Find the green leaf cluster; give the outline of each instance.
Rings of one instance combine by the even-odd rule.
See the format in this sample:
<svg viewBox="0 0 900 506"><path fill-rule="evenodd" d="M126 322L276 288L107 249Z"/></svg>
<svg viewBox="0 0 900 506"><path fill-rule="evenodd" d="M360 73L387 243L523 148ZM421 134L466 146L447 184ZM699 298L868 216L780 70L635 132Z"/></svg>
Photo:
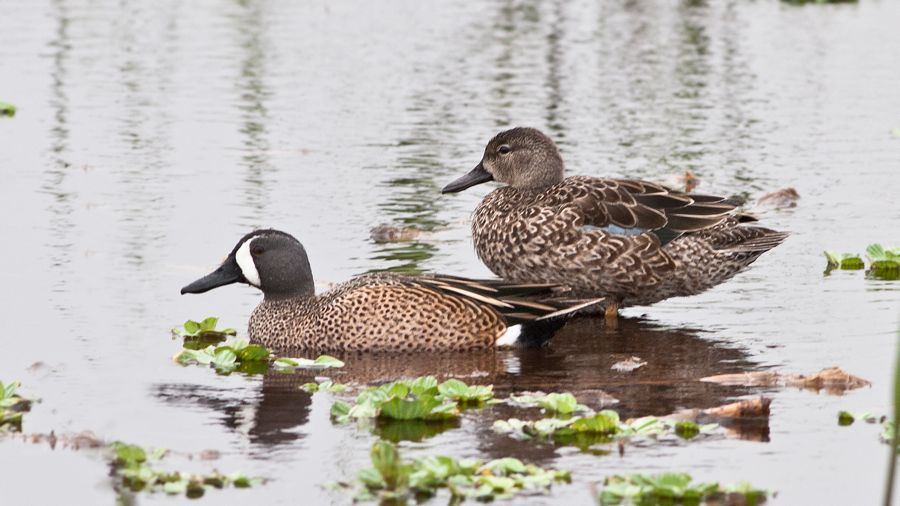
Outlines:
<svg viewBox="0 0 900 506"><path fill-rule="evenodd" d="M866 274L871 278L887 280L895 280L900 279L900 247L886 248L879 243L867 245L866 252L869 262L869 269ZM865 264L859 255L847 253L841 254L831 251L824 252L828 262L826 274L834 269L851 270L860 270L865 268Z"/></svg>
<svg viewBox="0 0 900 506"><path fill-rule="evenodd" d="M568 392L562 393L555 393L532 392L517 396L510 396L507 402L513 406L524 407L539 407L550 413L565 415L571 414L575 412L591 412L591 409L584 405L578 403L574 395Z"/></svg>
<svg viewBox="0 0 900 506"><path fill-rule="evenodd" d="M511 497L523 491L536 492L545 492L556 482L570 482L570 475L567 471L545 470L514 458L505 458L493 460L484 464L478 459L465 459L459 460L446 456L430 456L408 462L403 462L395 445L389 442L379 441L373 445L370 455L373 466L358 473L358 480L363 487L356 500L404 501L412 496L419 500L435 495L439 489L445 488L450 492L453 503L466 498L473 498L483 501Z"/></svg>
<svg viewBox="0 0 900 506"><path fill-rule="evenodd" d="M828 269L855 270L864 269L865 266L863 261L858 254L845 253L841 254L833 251L826 251L823 252L828 262Z"/></svg>
<svg viewBox="0 0 900 506"><path fill-rule="evenodd" d="M309 393L315 393L321 391L331 393L342 393L348 389L347 385L339 383L335 383L329 379L324 379L323 381L311 382L303 384L299 388Z"/></svg>
<svg viewBox="0 0 900 506"><path fill-rule="evenodd" d="M208 488L222 488L229 486L245 488L258 484L260 480L250 478L240 473L234 473L226 475L216 472L202 475L160 470L152 466L165 457L168 451L161 449L150 451L139 446L116 441L109 446L114 474L117 482L116 486L135 492L145 491L150 492L164 492L171 495L184 494L188 497L195 498L202 496Z"/></svg>
<svg viewBox="0 0 900 506"><path fill-rule="evenodd" d="M895 280L900 279L900 247L886 248L879 244L871 244L865 249L870 262L870 269L867 274L871 277L888 280Z"/></svg>
<svg viewBox="0 0 900 506"><path fill-rule="evenodd" d="M242 339L236 339L229 343L217 346L211 345L199 350L184 349L174 357L177 363L184 365L193 364L208 365L214 368L221 374L229 374L235 371L251 373L260 373L268 369L268 361L271 354L270 350L260 345L253 345Z"/></svg>
<svg viewBox="0 0 900 506"><path fill-rule="evenodd" d="M0 432L7 431L21 431L22 417L24 413L29 411L31 406L31 400L21 397L17 391L21 383L14 381L5 384L0 380Z"/></svg>
<svg viewBox="0 0 900 506"><path fill-rule="evenodd" d="M607 443L616 439L636 437L656 437L673 434L684 439L691 439L702 434L708 434L719 428L717 424L700 425L690 421L676 421L650 416L622 421L617 412L609 409L588 415L572 417L568 419L548 418L532 421L525 421L517 419L499 420L492 425L494 430L520 440L543 439L551 439L558 444L575 446L585 450L596 443Z"/></svg>
<svg viewBox="0 0 900 506"><path fill-rule="evenodd" d="M227 336L236 336L236 330L232 328L216 329L218 321L218 317L208 317L199 322L193 320L189 320L184 323L182 328L173 328L172 333L178 336L186 338L219 338L223 339Z"/></svg>
<svg viewBox="0 0 900 506"><path fill-rule="evenodd" d="M768 491L757 489L745 482L732 486L722 486L714 482L710 482L691 484L692 477L685 473L664 473L656 475L647 475L639 474L609 476L598 490L595 497L598 504L605 506L625 503L632 504L671 504L676 501L680 503L698 504L702 501L709 501L730 496L728 504L737 503L751 505L763 503L769 494ZM737 496L744 500L739 502Z"/></svg>
<svg viewBox="0 0 900 506"><path fill-rule="evenodd" d="M440 384L434 376L427 376L409 380L400 380L375 387L371 387L358 394L353 405L340 401L334 402L331 413L336 422L343 423L351 419L372 418L395 420L423 420L432 421L452 419L458 417L460 407L473 404L477 405L490 401L493 396L492 386L470 386L461 381L452 378Z"/></svg>

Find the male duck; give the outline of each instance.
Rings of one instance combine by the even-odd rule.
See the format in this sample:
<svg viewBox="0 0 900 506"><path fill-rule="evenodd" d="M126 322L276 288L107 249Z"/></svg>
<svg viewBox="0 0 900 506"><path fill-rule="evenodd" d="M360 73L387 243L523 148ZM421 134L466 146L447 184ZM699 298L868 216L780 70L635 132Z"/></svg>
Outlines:
<svg viewBox="0 0 900 506"><path fill-rule="evenodd" d="M736 211L736 206L721 197L682 193L647 181L579 176L564 178L564 164L554 141L536 129L519 127L499 133L487 144L481 161L472 171L447 185L441 193L457 192L489 180L508 184L488 194L473 212L472 232L475 249L481 260L498 276L514 282L566 284L575 298L607 296L606 315L614 318L619 306L652 304L669 297L698 294L734 276L767 251L781 243L789 234L746 224L757 219Z"/></svg>
<svg viewBox="0 0 900 506"><path fill-rule="evenodd" d="M269 229L251 232L242 238L224 261L216 270L181 289L181 293L202 293L217 287L238 282L249 284L263 291L264 299L250 315L249 335L252 342L281 349L422 351L467 350L515 345L542 344L563 324L565 315L591 303L568 307L526 299L549 294L555 286L547 284L516 284L500 281L478 281L446 276L414 276L394 274L362 275L319 296L314 294L314 283L306 251L298 240L284 232Z"/></svg>

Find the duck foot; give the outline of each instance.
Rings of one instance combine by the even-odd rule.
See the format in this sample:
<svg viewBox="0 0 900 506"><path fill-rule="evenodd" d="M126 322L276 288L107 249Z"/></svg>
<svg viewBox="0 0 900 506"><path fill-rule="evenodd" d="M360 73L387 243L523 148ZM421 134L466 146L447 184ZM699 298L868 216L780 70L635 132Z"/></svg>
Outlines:
<svg viewBox="0 0 900 506"><path fill-rule="evenodd" d="M604 317L605 323L607 328L614 330L618 328L618 303L612 303L605 306L604 311Z"/></svg>

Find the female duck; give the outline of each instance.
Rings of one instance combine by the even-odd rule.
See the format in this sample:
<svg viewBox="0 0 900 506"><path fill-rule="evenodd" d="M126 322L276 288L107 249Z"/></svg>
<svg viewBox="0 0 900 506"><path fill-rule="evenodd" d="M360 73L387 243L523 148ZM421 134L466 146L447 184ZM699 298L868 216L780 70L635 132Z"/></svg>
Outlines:
<svg viewBox="0 0 900 506"><path fill-rule="evenodd" d="M251 232L240 240L222 264L213 272L182 288L181 293L202 293L220 286L240 282L260 288L265 298L250 315L249 334L253 342L279 349L426 351L467 350L505 346L543 343L564 323L564 315L580 307L562 308L557 304L525 300L522 296L539 297L550 292L555 286L542 284L519 285L500 281L475 281L456 277L377 274L360 276L317 297L314 292L314 283L307 255L301 243L287 233L270 229Z"/></svg>
<svg viewBox="0 0 900 506"><path fill-rule="evenodd" d="M477 255L497 276L515 282L567 284L573 297L607 297L606 316L614 316L619 305L648 305L670 297L697 294L727 280L784 240L788 234L746 224L756 218L736 212L736 207L721 197L681 193L647 181L579 176L564 178L564 163L553 140L533 128L515 128L500 133L488 142L481 161L471 172L447 185L442 193L458 192L482 182L495 181L508 185L492 191L478 206L473 214L472 233Z"/></svg>

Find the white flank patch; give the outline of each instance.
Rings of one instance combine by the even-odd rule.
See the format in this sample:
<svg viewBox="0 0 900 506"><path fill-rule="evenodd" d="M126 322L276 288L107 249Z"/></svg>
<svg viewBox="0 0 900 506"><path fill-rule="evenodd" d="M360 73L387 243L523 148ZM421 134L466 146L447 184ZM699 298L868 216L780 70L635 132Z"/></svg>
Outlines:
<svg viewBox="0 0 900 506"><path fill-rule="evenodd" d="M244 277L247 279L250 284L259 288L261 284L260 278L250 251L251 242L256 238L251 238L243 243L235 255L236 261L240 268Z"/></svg>
<svg viewBox="0 0 900 506"><path fill-rule="evenodd" d="M501 337L495 342L495 346L500 347L507 347L515 345L521 333L521 324L517 324L509 327L507 329Z"/></svg>

